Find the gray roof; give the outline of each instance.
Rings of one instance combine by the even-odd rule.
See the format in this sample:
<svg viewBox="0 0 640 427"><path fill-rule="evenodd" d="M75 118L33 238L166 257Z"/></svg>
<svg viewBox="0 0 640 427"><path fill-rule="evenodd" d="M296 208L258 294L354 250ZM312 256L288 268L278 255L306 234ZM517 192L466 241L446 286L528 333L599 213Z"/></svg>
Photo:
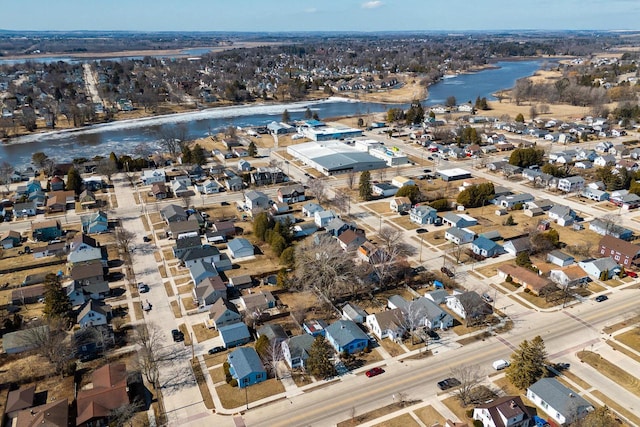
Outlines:
<svg viewBox="0 0 640 427"><path fill-rule="evenodd" d="M266 324L261 328L257 330L258 336L266 336L270 341L275 339L279 341L286 340L288 337L283 327L279 324Z"/></svg>
<svg viewBox="0 0 640 427"><path fill-rule="evenodd" d="M427 293L424 297L429 296L435 303L440 304L444 302L446 297L450 295L449 294L446 290L442 289L438 289Z"/></svg>
<svg viewBox="0 0 640 427"><path fill-rule="evenodd" d="M244 378L255 372L261 372L266 373L265 369L255 349L251 347L243 347L235 350L228 355L228 361L235 373L235 376L239 379ZM229 326L245 325L242 323L238 324L232 325ZM224 327L220 330L224 329L229 327Z"/></svg>
<svg viewBox="0 0 640 427"><path fill-rule="evenodd" d="M531 245L530 241L528 236L518 238L507 241L505 241L503 246L505 247L508 245L513 246L516 252L521 252L530 249Z"/></svg>
<svg viewBox="0 0 640 427"><path fill-rule="evenodd" d="M227 300L226 298L222 297L215 302L211 307L209 311L209 318L215 321L228 310L238 315L238 320L240 317L239 312L236 305Z"/></svg>
<svg viewBox="0 0 640 427"><path fill-rule="evenodd" d="M548 214L552 214L557 215L557 216L563 218L561 217L571 216L572 210L570 207L562 205L556 204L548 211Z"/></svg>
<svg viewBox="0 0 640 427"><path fill-rule="evenodd" d="M573 260L576 259L572 256L564 253L559 250L552 250L548 255L559 259L565 261L569 260Z"/></svg>
<svg viewBox="0 0 640 427"><path fill-rule="evenodd" d="M603 257L605 258L601 258L590 261L600 272L608 270L609 271L615 270L620 268L618 264L610 257Z"/></svg>
<svg viewBox="0 0 640 427"><path fill-rule="evenodd" d="M202 246L202 242L200 236L193 236L191 237L187 237L181 238L176 240L176 248L179 249L184 249L200 247Z"/></svg>
<svg viewBox="0 0 640 427"><path fill-rule="evenodd" d="M345 320L338 320L325 329L327 335L330 335L340 347L343 347L355 340L368 340L367 336L353 321Z"/></svg>
<svg viewBox="0 0 640 427"><path fill-rule="evenodd" d="M30 338L31 334L49 334L49 328L47 325L43 325L28 329L21 330L14 332L7 333L3 335L3 347L6 353L11 353L13 349L22 349L22 350L35 348L37 345L32 343Z"/></svg>
<svg viewBox="0 0 640 427"><path fill-rule="evenodd" d="M453 236L462 240L466 239L468 236L472 236L475 234L469 230L466 230L462 228L456 227L452 227L446 231L448 233Z"/></svg>
<svg viewBox="0 0 640 427"><path fill-rule="evenodd" d="M311 335L304 333L304 334L292 337L287 341L287 347L288 345L290 355L292 359L299 358L305 360L308 358L309 352L315 338Z"/></svg>
<svg viewBox="0 0 640 427"><path fill-rule="evenodd" d="M184 253L181 258L183 262L200 259L213 256L219 255L220 251L215 246L205 245L203 247L191 249Z"/></svg>
<svg viewBox="0 0 640 427"><path fill-rule="evenodd" d="M161 210L162 215L169 221L176 220L180 218L187 218L185 210L180 206L171 204L167 206Z"/></svg>
<svg viewBox="0 0 640 427"><path fill-rule="evenodd" d="M569 420L572 419L573 414L577 413L579 414L585 411L592 406L589 402L572 390L566 387L557 380L553 378L542 378L528 388L533 393L538 396L552 407L559 412Z"/></svg>
<svg viewBox="0 0 640 427"><path fill-rule="evenodd" d="M357 305L353 303L347 303L343 308L343 312L349 317L352 319L359 316L363 318L367 316L367 313L362 308Z"/></svg>
<svg viewBox="0 0 640 427"><path fill-rule="evenodd" d="M232 251L232 252L236 252L245 249L249 249L253 250L253 245L247 240L243 238L236 238L232 240L227 244L228 249Z"/></svg>
<svg viewBox="0 0 640 427"><path fill-rule="evenodd" d="M235 342L250 338L250 334L248 328L246 324L242 322L232 324L219 327L219 332L224 344L226 345L235 343Z"/></svg>
<svg viewBox="0 0 640 427"><path fill-rule="evenodd" d="M218 275L218 272L213 264L209 262L205 262L202 260L197 260L190 268L190 273L194 280L200 279L200 281L207 277L216 276Z"/></svg>
<svg viewBox="0 0 640 427"><path fill-rule="evenodd" d="M317 157L313 157L313 161L320 166L328 171L336 169L346 169L350 167L355 167L357 164L362 163L370 164L372 169L378 169L376 168L386 167L386 162L371 155L365 152L350 152L348 153L336 153Z"/></svg>

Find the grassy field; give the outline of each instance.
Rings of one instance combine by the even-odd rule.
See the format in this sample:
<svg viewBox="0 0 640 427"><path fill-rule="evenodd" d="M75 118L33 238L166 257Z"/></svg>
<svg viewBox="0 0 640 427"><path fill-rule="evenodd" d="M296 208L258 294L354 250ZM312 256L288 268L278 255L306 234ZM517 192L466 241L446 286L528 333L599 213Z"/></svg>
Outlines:
<svg viewBox="0 0 640 427"><path fill-rule="evenodd" d="M640 323L640 315L636 315L623 321L610 326L608 326L604 328L604 332L607 334L611 334L615 332L628 326L634 325Z"/></svg>
<svg viewBox="0 0 640 427"><path fill-rule="evenodd" d="M636 327L629 331L616 335L616 339L622 343L635 350L640 352L640 327Z"/></svg>
<svg viewBox="0 0 640 427"><path fill-rule="evenodd" d="M388 405L384 406L372 411L363 414L359 414L355 412L353 417L341 422L337 424L337 427L347 427L366 423L399 410L403 408L403 405L398 402ZM413 424L394 424L399 426L404 425L419 425L409 416ZM377 424L380 425L389 425L385 423L383 424Z"/></svg>
<svg viewBox="0 0 640 427"><path fill-rule="evenodd" d="M225 381L225 377L224 370L222 367L221 367L214 369L210 369L209 372L210 375L214 384L218 383L219 382Z"/></svg>
<svg viewBox="0 0 640 427"><path fill-rule="evenodd" d="M214 403L203 372L202 371L200 364L196 359L192 363L192 368L199 388L206 408L209 409L214 409ZM223 375L224 378L224 372Z"/></svg>
<svg viewBox="0 0 640 427"><path fill-rule="evenodd" d="M581 361L585 362L602 374L635 395L640 397L640 382L637 377L615 365L602 357L596 353L588 351L581 351L577 353L577 355Z"/></svg>
<svg viewBox="0 0 640 427"><path fill-rule="evenodd" d="M405 427L420 426L413 418L410 414L406 413L401 415L385 421L374 426L378 426L383 427L381 426L390 427Z"/></svg>
<svg viewBox="0 0 640 427"><path fill-rule="evenodd" d="M444 417L431 406L430 405L414 410L413 409L414 414L425 424L428 426L432 426L436 423L439 423L443 425L446 421Z"/></svg>
<svg viewBox="0 0 640 427"><path fill-rule="evenodd" d="M249 403L284 392L284 387L281 382L275 379L270 379L263 382L250 386L246 391L246 395ZM227 384L216 387L216 391L221 401L223 407L229 409L244 406L246 402L245 397L245 390L238 387L233 387Z"/></svg>
<svg viewBox="0 0 640 427"><path fill-rule="evenodd" d="M204 323L200 323L192 326L194 333L196 342L200 342L217 337L220 333L216 330L207 328Z"/></svg>

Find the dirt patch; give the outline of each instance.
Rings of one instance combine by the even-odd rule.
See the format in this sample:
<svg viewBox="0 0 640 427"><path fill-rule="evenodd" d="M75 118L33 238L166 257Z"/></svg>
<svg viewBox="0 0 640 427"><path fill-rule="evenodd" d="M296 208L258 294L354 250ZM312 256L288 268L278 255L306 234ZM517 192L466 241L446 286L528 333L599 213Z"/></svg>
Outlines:
<svg viewBox="0 0 640 427"><path fill-rule="evenodd" d="M223 367L218 367L220 368L211 369L210 368L209 373L214 384L225 381L226 378L225 375Z"/></svg>
<svg viewBox="0 0 640 427"><path fill-rule="evenodd" d="M390 206L390 199L385 201L373 202L367 203L364 207L380 215L390 215L395 213L391 211Z"/></svg>
<svg viewBox="0 0 640 427"><path fill-rule="evenodd" d="M640 315L637 315L623 321L610 326L605 327L603 330L606 334L611 334L619 330L629 326L635 325L639 323L640 323Z"/></svg>
<svg viewBox="0 0 640 427"><path fill-rule="evenodd" d="M159 266L158 269L160 274L163 279L166 279L167 277L166 270L164 266Z"/></svg>
<svg viewBox="0 0 640 427"><path fill-rule="evenodd" d="M389 339L386 338L379 341L381 346L393 357L400 355L405 353L404 349L401 346Z"/></svg>
<svg viewBox="0 0 640 427"><path fill-rule="evenodd" d="M595 369L598 372L604 375L636 396L640 396L640 382L638 378L610 362L596 353L588 351L581 351L577 353L577 355L581 361L585 362Z"/></svg>
<svg viewBox="0 0 640 427"><path fill-rule="evenodd" d="M622 343L636 351L640 352L640 327L636 327L629 331L616 335L616 340Z"/></svg>
<svg viewBox="0 0 640 427"><path fill-rule="evenodd" d="M174 296L173 286L172 286L171 282L163 282L163 283L167 296L170 297Z"/></svg>
<svg viewBox="0 0 640 427"><path fill-rule="evenodd" d="M419 426L419 425L413 418L410 414L406 413L396 417L390 419L378 424L375 424L375 426L400 427L404 427Z"/></svg>
<svg viewBox="0 0 640 427"><path fill-rule="evenodd" d="M140 304L137 302L133 302L134 312L134 314L133 312L135 318L131 320L139 320L143 318L143 312L141 304Z"/></svg>
<svg viewBox="0 0 640 427"><path fill-rule="evenodd" d="M213 355L208 355L208 354L203 356L207 368L211 368L215 366L219 365L223 363L227 360L227 357L228 351L222 351L224 352L217 353Z"/></svg>
<svg viewBox="0 0 640 427"><path fill-rule="evenodd" d="M371 421L399 410L405 407L409 402L403 404L399 402L398 403L394 403L360 415L356 413L354 413L352 418L338 423L336 427L349 427L355 425L363 424ZM419 425L409 416L413 422L413 424L405 424L408 425ZM400 425L406 425L404 424L397 424Z"/></svg>
<svg viewBox="0 0 640 427"><path fill-rule="evenodd" d="M199 323L191 326L193 330L196 342L201 342L217 337L219 334L218 330L207 328L204 323Z"/></svg>
<svg viewBox="0 0 640 427"><path fill-rule="evenodd" d="M590 393L601 401L608 407L627 420L635 425L640 425L640 418L613 399L598 390L595 390Z"/></svg>
<svg viewBox="0 0 640 427"><path fill-rule="evenodd" d="M178 329L184 334L184 339L183 344L186 346L191 346L192 344L191 335L188 330L187 326L183 323L182 323L178 325Z"/></svg>
<svg viewBox="0 0 640 427"><path fill-rule="evenodd" d="M181 318L182 316L180 304L180 298L177 298L179 299L170 302L171 307L175 318Z"/></svg>
<svg viewBox="0 0 640 427"><path fill-rule="evenodd" d="M312 383L313 381L311 377L303 372L295 370L293 370L292 372L291 370L291 375L294 381L298 387L301 387Z"/></svg>
<svg viewBox="0 0 640 427"><path fill-rule="evenodd" d="M183 295L188 294L190 295L193 288L193 286L191 285L183 285L177 287L178 294ZM183 298L186 299L188 298Z"/></svg>
<svg viewBox="0 0 640 427"><path fill-rule="evenodd" d="M238 387L233 387L228 384L221 385L216 387L216 391L221 401L223 407L229 409L245 406L247 397L249 403L284 392L285 390L281 382L275 379L270 379L260 383L252 385L245 390Z"/></svg>
<svg viewBox="0 0 640 427"><path fill-rule="evenodd" d="M443 400L442 399L442 403L449 408L460 421L465 422L468 420L465 409L461 405L459 400L454 395Z"/></svg>
<svg viewBox="0 0 640 427"><path fill-rule="evenodd" d="M431 426L437 423L444 425L446 419L437 411L433 407L429 405L430 406L423 407L412 411L422 422L428 426Z"/></svg>
<svg viewBox="0 0 640 427"><path fill-rule="evenodd" d="M505 265L511 265L515 264L515 260L507 260L509 261L505 261L497 263L496 263L486 266L481 267L476 269L479 273L488 278L497 275L497 269L502 266Z"/></svg>
<svg viewBox="0 0 640 427"><path fill-rule="evenodd" d="M503 376L503 377L497 379L493 381L496 386L503 391L505 395L509 395L516 396L522 394L521 390L514 386L507 378Z"/></svg>
<svg viewBox="0 0 640 427"><path fill-rule="evenodd" d="M588 390L592 388L592 386L581 378L571 372L567 370L566 370L564 371L563 371L562 375L576 384L584 390Z"/></svg>
<svg viewBox="0 0 640 427"><path fill-rule="evenodd" d="M212 398L211 393L208 387L205 376L198 361L194 360L192 363L192 367L194 375L196 379L197 383L205 405L207 409L214 409L214 403Z"/></svg>

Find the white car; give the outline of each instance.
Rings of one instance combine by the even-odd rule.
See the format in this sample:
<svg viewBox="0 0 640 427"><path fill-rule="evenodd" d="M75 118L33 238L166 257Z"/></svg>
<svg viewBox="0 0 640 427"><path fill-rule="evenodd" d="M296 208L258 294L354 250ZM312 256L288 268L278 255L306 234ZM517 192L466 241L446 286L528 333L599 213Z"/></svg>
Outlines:
<svg viewBox="0 0 640 427"><path fill-rule="evenodd" d="M492 365L494 369L498 371L506 368L510 366L510 363L507 361L503 359L499 359L499 360L494 361Z"/></svg>

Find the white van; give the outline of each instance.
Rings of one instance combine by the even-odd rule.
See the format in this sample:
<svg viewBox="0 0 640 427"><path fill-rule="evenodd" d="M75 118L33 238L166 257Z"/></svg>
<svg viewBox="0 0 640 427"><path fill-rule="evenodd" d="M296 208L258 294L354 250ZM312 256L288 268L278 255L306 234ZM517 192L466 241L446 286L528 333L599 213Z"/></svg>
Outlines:
<svg viewBox="0 0 640 427"><path fill-rule="evenodd" d="M510 363L507 361L503 359L499 359L499 360L494 361L492 365L494 369L498 371L506 368L510 366Z"/></svg>

